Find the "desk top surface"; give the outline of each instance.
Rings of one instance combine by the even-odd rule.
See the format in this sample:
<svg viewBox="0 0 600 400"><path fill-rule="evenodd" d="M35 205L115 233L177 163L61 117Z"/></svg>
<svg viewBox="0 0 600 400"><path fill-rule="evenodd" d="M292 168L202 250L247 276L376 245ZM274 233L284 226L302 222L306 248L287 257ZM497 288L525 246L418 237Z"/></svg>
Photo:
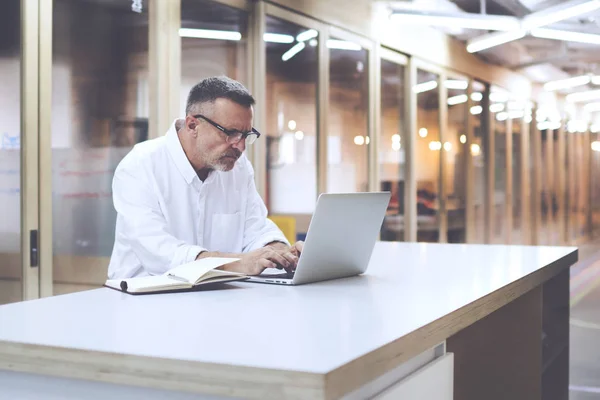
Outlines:
<svg viewBox="0 0 600 400"><path fill-rule="evenodd" d="M534 285L542 284L545 278L535 274L551 266L557 273L567 268L577 260L577 249L567 247L538 247L471 245L449 245L379 242L375 247L367 274L357 277L292 287L243 282L229 285L230 289L188 293L132 296L105 288L83 292L0 306L0 345L26 344L126 355L277 370L325 374L471 305L491 294L509 290L510 285L529 277L541 280Z"/></svg>

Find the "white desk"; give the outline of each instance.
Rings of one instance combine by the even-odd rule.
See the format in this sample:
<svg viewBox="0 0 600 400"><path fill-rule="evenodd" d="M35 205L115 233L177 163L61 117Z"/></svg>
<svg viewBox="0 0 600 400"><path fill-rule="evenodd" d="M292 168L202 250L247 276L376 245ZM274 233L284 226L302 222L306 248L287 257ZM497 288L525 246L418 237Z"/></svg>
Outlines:
<svg viewBox="0 0 600 400"><path fill-rule="evenodd" d="M261 398L360 398L371 397L394 382L444 354L444 346L455 355L454 392L466 396L475 389L462 386L475 377L482 384L488 379L495 381L514 380L510 371L483 371L480 364L502 365L512 360L487 361L472 352L481 353L480 344L471 345L470 328L486 339L483 348L497 348L497 354L515 354L524 366L539 363L544 351L538 322L554 321L543 306L551 300L543 292L552 290L552 297L560 309L567 302L567 340L568 336L568 268L577 260L576 248L547 248L463 245L377 243L367 275L295 287L274 286L251 283L235 283L226 290L160 295L132 296L108 289L102 289L0 306L0 385L24 397L35 398L35 391L85 390L89 399L93 392L110 393L145 390L145 399L163 389L187 399L192 394ZM529 346L537 336L539 351L525 354L516 342ZM564 342L552 355L561 360L565 352ZM518 332L499 332L514 323L518 325ZM564 332L564 312L555 325ZM515 393L525 390L518 381L514 386ZM544 381L530 393L543 389Z"/></svg>

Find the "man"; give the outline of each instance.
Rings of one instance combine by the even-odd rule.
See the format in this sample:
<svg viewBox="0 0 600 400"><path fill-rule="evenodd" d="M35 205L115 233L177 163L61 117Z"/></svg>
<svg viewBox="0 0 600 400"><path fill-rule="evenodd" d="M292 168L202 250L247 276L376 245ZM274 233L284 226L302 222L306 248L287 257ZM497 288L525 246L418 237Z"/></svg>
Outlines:
<svg viewBox="0 0 600 400"><path fill-rule="evenodd" d="M246 146L261 135L252 127L254 99L243 85L226 77L214 77L203 80L191 89L186 103L186 118L175 121L165 136L138 144L118 165L113 180L113 200L117 215L115 242L108 272L109 279L162 274L173 267L205 257L235 257L241 260L222 268L255 276L268 268L294 270L302 247L302 241L290 246L282 232L267 217L267 210L255 187L253 167L243 154Z"/></svg>

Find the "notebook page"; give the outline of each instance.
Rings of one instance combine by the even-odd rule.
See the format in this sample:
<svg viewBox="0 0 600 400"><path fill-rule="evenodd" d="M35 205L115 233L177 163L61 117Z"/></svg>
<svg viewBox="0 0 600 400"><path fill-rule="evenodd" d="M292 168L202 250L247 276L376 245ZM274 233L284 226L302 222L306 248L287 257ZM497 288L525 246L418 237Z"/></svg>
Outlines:
<svg viewBox="0 0 600 400"><path fill-rule="evenodd" d="M190 286L188 283L173 279L164 275L160 275L156 276L150 276L121 279L107 280L106 285L121 290L121 282L124 281L127 283L127 292L134 292L153 291L161 290L164 288L183 287Z"/></svg>
<svg viewBox="0 0 600 400"><path fill-rule="evenodd" d="M211 257L193 261L189 263L183 264L168 271L165 275L170 276L175 276L185 280L193 284L195 283L208 272L223 265L240 260L237 258Z"/></svg>

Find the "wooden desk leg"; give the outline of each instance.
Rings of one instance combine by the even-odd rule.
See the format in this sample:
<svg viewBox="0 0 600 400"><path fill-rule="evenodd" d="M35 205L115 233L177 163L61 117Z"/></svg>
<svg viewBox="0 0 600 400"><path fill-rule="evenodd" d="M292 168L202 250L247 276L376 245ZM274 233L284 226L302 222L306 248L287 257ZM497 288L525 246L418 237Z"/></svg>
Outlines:
<svg viewBox="0 0 600 400"><path fill-rule="evenodd" d="M464 400L495 399L528 400L540 399L547 400L568 400L569 326L569 271L567 270L541 286L536 288L458 333L447 340L447 352L454 352L455 364L454 398Z"/></svg>

